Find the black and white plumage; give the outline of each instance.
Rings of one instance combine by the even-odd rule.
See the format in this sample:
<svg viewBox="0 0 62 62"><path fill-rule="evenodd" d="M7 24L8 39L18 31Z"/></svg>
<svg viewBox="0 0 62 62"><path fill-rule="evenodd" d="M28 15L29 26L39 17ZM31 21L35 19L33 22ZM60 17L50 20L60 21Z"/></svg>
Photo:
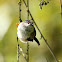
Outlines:
<svg viewBox="0 0 62 62"><path fill-rule="evenodd" d="M37 38L36 37L36 31L33 25L33 22L30 20L25 20L25 21L20 23L17 29L17 35L21 42L25 42L24 43L28 41L32 41L35 40L39 46L40 44Z"/></svg>

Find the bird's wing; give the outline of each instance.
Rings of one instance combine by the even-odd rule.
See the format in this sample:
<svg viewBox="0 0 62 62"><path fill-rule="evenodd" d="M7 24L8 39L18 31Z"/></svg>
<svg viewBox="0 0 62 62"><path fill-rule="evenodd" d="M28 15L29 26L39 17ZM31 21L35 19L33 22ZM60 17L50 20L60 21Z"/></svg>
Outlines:
<svg viewBox="0 0 62 62"><path fill-rule="evenodd" d="M34 37L36 36L36 32L35 27L33 31L33 32L30 33L30 37L26 39L30 40L28 41L33 41Z"/></svg>

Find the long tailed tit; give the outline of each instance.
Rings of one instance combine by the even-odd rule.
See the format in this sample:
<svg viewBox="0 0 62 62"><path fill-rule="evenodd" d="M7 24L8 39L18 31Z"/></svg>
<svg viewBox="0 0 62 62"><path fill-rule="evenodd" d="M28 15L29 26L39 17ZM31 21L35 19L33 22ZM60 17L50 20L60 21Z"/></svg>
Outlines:
<svg viewBox="0 0 62 62"><path fill-rule="evenodd" d="M17 31L17 35L20 40L20 41L26 43L24 42L32 41L32 43L34 39L36 41L39 46L40 44L37 38L36 37L36 31L33 25L33 22L30 20L25 20L25 21L20 23L18 26Z"/></svg>

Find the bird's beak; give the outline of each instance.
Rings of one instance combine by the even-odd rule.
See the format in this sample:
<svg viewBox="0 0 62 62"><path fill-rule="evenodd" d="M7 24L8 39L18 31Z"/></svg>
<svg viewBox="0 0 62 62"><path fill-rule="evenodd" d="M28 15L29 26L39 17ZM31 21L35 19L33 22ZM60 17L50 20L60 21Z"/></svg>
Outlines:
<svg viewBox="0 0 62 62"><path fill-rule="evenodd" d="M19 24L17 22L16 25L18 29Z"/></svg>

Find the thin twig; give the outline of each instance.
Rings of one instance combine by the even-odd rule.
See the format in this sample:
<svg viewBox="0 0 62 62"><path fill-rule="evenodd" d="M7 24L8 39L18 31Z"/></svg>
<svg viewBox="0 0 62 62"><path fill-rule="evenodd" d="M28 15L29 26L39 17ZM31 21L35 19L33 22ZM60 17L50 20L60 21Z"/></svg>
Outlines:
<svg viewBox="0 0 62 62"><path fill-rule="evenodd" d="M27 0L27 7L26 5L27 9L27 18L29 21L29 0ZM27 62L29 62L29 42L27 42Z"/></svg>
<svg viewBox="0 0 62 62"><path fill-rule="evenodd" d="M29 62L29 43L27 41L27 62Z"/></svg>
<svg viewBox="0 0 62 62"><path fill-rule="evenodd" d="M27 0L27 18L29 21L29 0Z"/></svg>
<svg viewBox="0 0 62 62"><path fill-rule="evenodd" d="M19 62L19 48L18 37L17 38L17 62Z"/></svg>
<svg viewBox="0 0 62 62"><path fill-rule="evenodd" d="M57 62L59 62L54 54L47 41L42 34L36 23L33 18L31 12L29 10L29 13L33 21L39 32L41 36L41 38L43 38L49 50L53 56L56 61ZM24 3L27 8L27 6L25 0L23 0Z"/></svg>
<svg viewBox="0 0 62 62"><path fill-rule="evenodd" d="M19 4L18 2L19 6L19 21L22 22L21 17L21 0L19 0Z"/></svg>
<svg viewBox="0 0 62 62"><path fill-rule="evenodd" d="M21 0L19 0L19 4L18 2L19 6L19 21L22 22L21 17ZM18 37L17 38L17 62L19 62L19 48Z"/></svg>

